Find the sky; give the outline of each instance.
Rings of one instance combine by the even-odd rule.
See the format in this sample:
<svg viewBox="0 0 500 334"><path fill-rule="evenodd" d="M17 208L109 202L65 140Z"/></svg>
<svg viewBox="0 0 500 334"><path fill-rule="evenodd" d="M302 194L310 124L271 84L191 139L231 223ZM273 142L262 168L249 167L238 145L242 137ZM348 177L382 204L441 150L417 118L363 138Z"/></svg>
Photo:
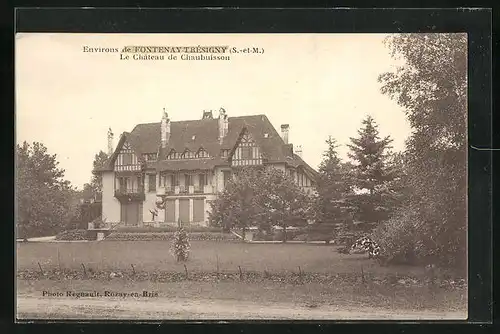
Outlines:
<svg viewBox="0 0 500 334"><path fill-rule="evenodd" d="M338 141L340 157L347 159L349 137L355 137L364 117L371 115L378 124L381 136L391 135L395 151L403 149L405 140L411 131L402 108L380 91L381 84L376 80L381 73L394 70L399 63L390 57L389 51L383 43L384 35L378 34L123 34L16 34L15 51L16 113L16 143L41 141L51 154L56 154L61 168L65 169L65 178L79 188L90 181L94 155L101 150L107 152L107 131L110 126L115 134L115 146L122 131L131 131L137 123L159 122L165 107L172 121L180 120L201 119L203 110L214 110L214 117L222 106L230 116L265 114L280 133L280 124L290 124L289 142L302 146L304 160L317 169L326 148L325 141L330 135ZM120 60L120 52L84 52L84 47L97 48L121 48L133 45L156 46L226 46L238 48L257 47L265 51L259 54L231 54L231 60Z"/></svg>

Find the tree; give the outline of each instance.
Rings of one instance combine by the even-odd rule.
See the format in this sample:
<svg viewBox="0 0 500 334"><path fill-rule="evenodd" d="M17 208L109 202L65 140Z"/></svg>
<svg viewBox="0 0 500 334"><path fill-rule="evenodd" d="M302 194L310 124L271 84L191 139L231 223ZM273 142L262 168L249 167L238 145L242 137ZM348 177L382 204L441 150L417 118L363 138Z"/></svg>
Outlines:
<svg viewBox="0 0 500 334"><path fill-rule="evenodd" d="M327 148L323 155L323 159L319 167L319 173L317 185L317 194L314 198L313 205L314 219L317 223L313 225L311 233L315 232L324 236L327 243L333 238L334 231L339 228L344 229L352 223L349 204L346 200L351 191L348 175L350 166L342 163L336 150L337 147L335 139L330 137L326 140Z"/></svg>
<svg viewBox="0 0 500 334"><path fill-rule="evenodd" d="M350 196L350 203L355 209L355 217L363 224L359 227L365 232L370 231L381 222L388 219L393 209L389 204L386 198L391 196L388 190L388 185L394 178L394 177L387 165L390 153L392 139L390 137L380 138L377 124L371 116L367 116L362 122L363 126L358 132L358 138L350 138L351 142L348 146L351 149L348 155L354 163L351 181L356 193Z"/></svg>
<svg viewBox="0 0 500 334"><path fill-rule="evenodd" d="M211 211L209 215L209 220L212 225L221 227L226 231L232 228L241 228L244 237L248 227L260 218L260 208L257 201L259 195L261 183L259 182L262 174L260 168L254 168L248 167L237 171L235 176L226 186L216 200L210 203L211 207Z"/></svg>
<svg viewBox="0 0 500 334"><path fill-rule="evenodd" d="M64 170L59 168L55 155L47 154L47 149L43 144L35 142L31 145L25 142L21 145L16 145L16 194L17 216L17 225L20 236L25 239L29 237L46 235L56 233L67 224L77 206L74 200L74 191L68 181L64 179Z"/></svg>
<svg viewBox="0 0 500 334"><path fill-rule="evenodd" d="M90 183L84 184L83 195L84 193L86 200L88 195L90 198L96 199L102 192L102 175L99 173L93 173ZM109 157L105 152L101 150L95 155L93 163L93 170L95 170L104 167L108 161Z"/></svg>
<svg viewBox="0 0 500 334"><path fill-rule="evenodd" d="M260 214L262 221L271 223L280 226L283 231L283 242L287 242L287 228L291 226L302 226L307 224L307 219L311 217L311 199L292 179L288 177L279 169L271 168L263 172L259 180L260 190L257 200L258 205L261 209Z"/></svg>
<svg viewBox="0 0 500 334"><path fill-rule="evenodd" d="M178 229L174 235L174 239L171 248L171 252L177 262L183 262L188 260L190 249L190 244L188 234L184 228L179 221L179 225Z"/></svg>
<svg viewBox="0 0 500 334"><path fill-rule="evenodd" d="M383 85L381 91L394 99L404 110L412 128L412 133L406 144L408 180L412 193L410 203L417 215L413 221L408 220L407 225L418 224L417 232L420 246L414 250L419 258L432 257L444 263L465 266L466 258L466 134L467 92L467 34L396 34L386 39L386 43L393 57L403 59L405 63L393 72L384 73L378 79Z"/></svg>

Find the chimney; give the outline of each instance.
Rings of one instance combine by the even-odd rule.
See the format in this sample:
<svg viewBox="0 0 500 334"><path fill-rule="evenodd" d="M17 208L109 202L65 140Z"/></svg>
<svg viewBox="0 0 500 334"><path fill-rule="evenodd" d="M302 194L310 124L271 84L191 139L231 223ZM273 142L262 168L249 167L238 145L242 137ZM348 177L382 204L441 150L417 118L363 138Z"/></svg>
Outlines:
<svg viewBox="0 0 500 334"><path fill-rule="evenodd" d="M170 120L167 113L165 108L163 108L163 114L161 122L161 147L165 149L169 141L170 135Z"/></svg>
<svg viewBox="0 0 500 334"><path fill-rule="evenodd" d="M203 110L203 114L202 119L213 119L213 115L212 110L211 110L207 112L208 111Z"/></svg>
<svg viewBox="0 0 500 334"><path fill-rule="evenodd" d="M296 154L300 157L302 158L302 147L301 145L297 145L295 149L295 154Z"/></svg>
<svg viewBox="0 0 500 334"><path fill-rule="evenodd" d="M113 153L113 147L114 149L113 143L114 135L110 127L108 130L107 138L108 140L108 156L111 156Z"/></svg>
<svg viewBox="0 0 500 334"><path fill-rule="evenodd" d="M219 139L222 143L223 138L227 135L228 131L228 119L226 111L222 108L220 108L219 113L219 121L218 119L219 127L218 125L219 131Z"/></svg>
<svg viewBox="0 0 500 334"><path fill-rule="evenodd" d="M289 125L290 124L282 124L281 126L281 130L282 138L285 144L288 144Z"/></svg>

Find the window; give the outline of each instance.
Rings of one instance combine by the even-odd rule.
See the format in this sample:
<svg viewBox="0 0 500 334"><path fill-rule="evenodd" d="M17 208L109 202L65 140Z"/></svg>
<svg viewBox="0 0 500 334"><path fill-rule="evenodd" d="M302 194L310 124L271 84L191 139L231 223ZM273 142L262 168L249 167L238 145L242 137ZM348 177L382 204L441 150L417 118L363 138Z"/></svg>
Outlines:
<svg viewBox="0 0 500 334"><path fill-rule="evenodd" d="M252 147L244 146L242 148L241 146L242 158L242 159L246 160L248 159L252 159L253 157L253 152Z"/></svg>
<svg viewBox="0 0 500 334"><path fill-rule="evenodd" d="M131 165L132 163L132 154L128 153L124 153L126 154L122 154L122 159L123 165Z"/></svg>
<svg viewBox="0 0 500 334"><path fill-rule="evenodd" d="M149 174L148 177L149 184L148 189L149 193L150 192L156 191L156 175L154 174Z"/></svg>
<svg viewBox="0 0 500 334"><path fill-rule="evenodd" d="M189 159L193 158L193 153L188 150L184 151L184 152L182 156L183 159Z"/></svg>
<svg viewBox="0 0 500 334"><path fill-rule="evenodd" d="M170 175L171 181L171 186L179 186L179 179L178 174L172 174Z"/></svg>
<svg viewBox="0 0 500 334"><path fill-rule="evenodd" d="M223 149L221 152L221 156L223 157L227 157L229 154L229 150L227 149Z"/></svg>
<svg viewBox="0 0 500 334"><path fill-rule="evenodd" d="M197 158L205 158L209 156L207 152L203 149L200 149L198 152L197 156L199 157Z"/></svg>
<svg viewBox="0 0 500 334"><path fill-rule="evenodd" d="M223 178L224 186L226 186L229 182L231 178L231 171L223 171Z"/></svg>
<svg viewBox="0 0 500 334"><path fill-rule="evenodd" d="M207 175L204 173L200 174L199 175L199 186L202 187L208 184Z"/></svg>
<svg viewBox="0 0 500 334"><path fill-rule="evenodd" d="M126 191L128 187L128 178L124 177L119 177L118 179L119 185L118 189L121 191Z"/></svg>
<svg viewBox="0 0 500 334"><path fill-rule="evenodd" d="M188 174L185 174L185 186L186 188L192 185L193 185L192 175Z"/></svg>
<svg viewBox="0 0 500 334"><path fill-rule="evenodd" d="M147 161L152 161L156 160L156 154L154 153L147 153L149 154L145 154L145 157Z"/></svg>

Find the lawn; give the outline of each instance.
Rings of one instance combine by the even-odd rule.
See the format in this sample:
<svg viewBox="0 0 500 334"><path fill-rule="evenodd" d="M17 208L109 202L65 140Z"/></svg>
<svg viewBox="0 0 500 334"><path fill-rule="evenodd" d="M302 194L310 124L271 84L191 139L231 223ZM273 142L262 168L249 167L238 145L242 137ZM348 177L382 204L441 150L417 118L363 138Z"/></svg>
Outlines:
<svg viewBox="0 0 500 334"><path fill-rule="evenodd" d="M252 244L237 242L192 241L190 257L186 264L190 272L215 272L218 266L220 272L237 272L239 265L245 271L275 272L298 271L299 265L303 272L337 274L361 272L361 267L365 273L421 276L424 272L423 267L399 266L383 267L368 259L366 255L347 255L338 253L335 246L316 244ZM47 242L17 243L17 262L19 270L38 270L40 264L44 270L60 267L64 269L81 269L83 265L94 270L122 270L131 271L131 264L139 271L184 271L184 265L176 263L169 251L171 242L161 241L103 241L99 242L51 243Z"/></svg>
<svg viewBox="0 0 500 334"><path fill-rule="evenodd" d="M265 311L269 306L286 318L294 317L300 310L307 318L316 316L303 311L311 308L323 312L323 316L336 317L327 311L332 307L343 312L360 316L366 313L365 307L381 309L390 314L406 314L407 310L465 311L467 292L465 288L441 288L429 285L408 285L399 281L369 279L360 281L361 273L381 277L409 276L424 278L425 271L420 267L402 266L383 267L363 255L347 255L338 253L336 246L321 244L252 244L237 242L191 241L191 258L185 263L190 273L188 277L184 278L184 264L177 264L169 252L170 242L162 241L93 241L72 243L30 242L17 244L17 262L19 272L39 273L39 263L43 270L39 277L17 280L17 293L24 308L17 310L25 317L44 317L84 316L90 319L107 313L111 319L124 312L134 317L151 318L156 310L161 310L156 316L165 319L174 317L193 318L209 316L231 315L238 318L246 318L246 308L263 311L256 318L265 318L269 316ZM129 298L124 301L108 302L106 298L77 299L63 297L50 299L42 296L42 291L62 292L108 291L123 292L153 291L159 293L158 298L144 301ZM278 277L295 277L300 267L304 274L334 277L323 281L314 280L296 281L252 278L251 274L239 276L239 266L245 272L273 273ZM82 274L82 263L88 272L100 272L106 275L98 278L66 277L44 275L48 272L70 271ZM179 272L182 280L139 279L141 273ZM111 277L109 271L127 273L122 277ZM239 305L240 313L234 315L235 303ZM218 266L220 273L233 273L214 276ZM170 315L168 309L183 313ZM346 276L355 276L354 281ZM288 275L291 270L296 273ZM126 310L118 307L131 308ZM230 276L235 279L225 279Z"/></svg>

